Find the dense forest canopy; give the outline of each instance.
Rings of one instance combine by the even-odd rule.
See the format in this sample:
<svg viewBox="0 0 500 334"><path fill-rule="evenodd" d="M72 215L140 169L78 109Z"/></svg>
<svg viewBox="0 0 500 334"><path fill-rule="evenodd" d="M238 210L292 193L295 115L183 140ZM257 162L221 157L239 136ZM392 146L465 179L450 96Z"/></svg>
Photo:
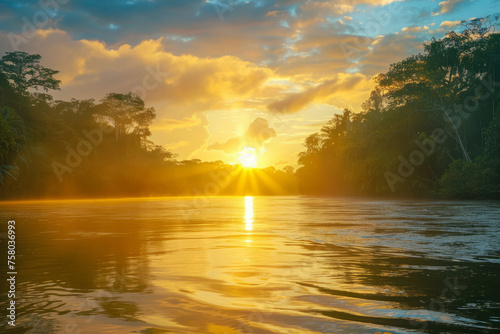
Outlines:
<svg viewBox="0 0 500 334"><path fill-rule="evenodd" d="M336 115L319 132L306 137L303 152L299 154L297 172L290 165L279 171L273 167L251 170L221 162L179 161L174 154L148 140L151 125L156 115L154 108L148 108L140 97L133 93L109 93L100 100L54 100L48 92L59 89L61 82L55 78L58 71L42 67L40 56L19 52L9 52L0 59L0 195L4 198L83 197L175 195L298 194L337 195L446 197L497 197L500 190L500 35L494 32L494 23L488 18L463 21L461 33L450 32L444 38L425 44L424 52L391 65L389 71L375 78L377 85L359 113L347 109Z"/></svg>
<svg viewBox="0 0 500 334"><path fill-rule="evenodd" d="M22 52L9 52L0 61L0 191L2 198L102 197L127 196L190 195L204 196L244 194L297 194L297 183L292 169L277 170L273 167L250 171L240 166L227 165L222 162L202 162L198 160L177 161L174 154L147 139L151 134L149 127L157 114L153 108L148 108L140 97L133 93L108 93L101 101L87 100L54 101L46 92L59 88L60 82L53 77L59 72L40 66L40 55L32 55ZM36 92L41 87L46 93Z"/></svg>
<svg viewBox="0 0 500 334"><path fill-rule="evenodd" d="M304 193L403 196L482 197L497 197L500 190L500 134L499 130L500 110L500 35L495 33L493 22L488 18L462 22L463 29L461 33L451 32L439 40L433 40L425 45L424 53L412 56L390 66L389 72L376 76L377 84L359 114L346 109L342 115L337 115L319 132L311 135L304 141L305 151L300 154L298 174Z"/></svg>

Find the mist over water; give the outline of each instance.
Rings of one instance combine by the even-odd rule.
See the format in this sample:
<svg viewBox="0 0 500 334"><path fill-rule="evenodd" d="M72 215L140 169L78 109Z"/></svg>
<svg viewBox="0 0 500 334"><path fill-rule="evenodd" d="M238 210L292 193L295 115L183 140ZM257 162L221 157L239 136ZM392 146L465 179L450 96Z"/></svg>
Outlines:
<svg viewBox="0 0 500 334"><path fill-rule="evenodd" d="M5 233L7 220L16 219L17 271L17 333L384 333L496 333L500 331L500 246L500 202L372 200L345 198L291 197L152 198L142 199L0 203L1 233ZM2 297L1 309L7 306Z"/></svg>

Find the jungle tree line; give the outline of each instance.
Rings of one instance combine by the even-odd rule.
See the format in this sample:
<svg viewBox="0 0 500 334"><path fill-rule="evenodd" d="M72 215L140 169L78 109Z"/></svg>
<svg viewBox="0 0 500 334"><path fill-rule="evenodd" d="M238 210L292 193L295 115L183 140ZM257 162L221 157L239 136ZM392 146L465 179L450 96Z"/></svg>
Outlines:
<svg viewBox="0 0 500 334"><path fill-rule="evenodd" d="M319 132L307 137L304 144L305 150L299 154L299 168L297 173L301 181L301 188L304 193L313 194L408 196L468 198L473 197L498 197L500 190L500 34L495 33L494 26L498 18L487 17L462 22L460 32L450 32L443 38L424 45L424 52L391 65L389 71L376 77L376 86L358 114L346 108L342 115L337 115Z"/></svg>
<svg viewBox="0 0 500 334"><path fill-rule="evenodd" d="M281 171L272 167L259 171L254 178L240 183L242 169L222 162L204 162L197 160L178 161L173 153L149 140L151 133L149 127L156 116L155 108L148 108L138 95L131 93L109 93L100 101L72 99L68 101L54 100L49 91L60 89L61 82L55 78L59 71L46 68L41 65L41 56L20 52L7 52L0 60L0 198L104 197L178 195L286 194L297 193L296 179L291 170Z"/></svg>
<svg viewBox="0 0 500 334"><path fill-rule="evenodd" d="M347 109L327 123L320 132L307 137L298 160L299 168L294 175L292 168L277 170L272 167L260 171L262 178L255 180L258 190L244 185L240 190L241 170L224 162L178 161L175 155L149 140L149 127L156 115L155 110L146 106L143 100L133 93L110 93L100 100L55 101L49 92L60 88L61 82L55 78L58 72L41 66L41 56L18 52L9 52L0 59L0 196L4 198L48 197L91 197L173 195L296 194L295 176L299 177L301 192L306 194L390 196L497 197L500 190L500 84L500 35L495 33L490 17L463 22L461 32L451 32L441 39L434 39L424 46L424 52L392 65L388 72L376 77L377 84L359 114ZM205 188L215 182L217 193Z"/></svg>

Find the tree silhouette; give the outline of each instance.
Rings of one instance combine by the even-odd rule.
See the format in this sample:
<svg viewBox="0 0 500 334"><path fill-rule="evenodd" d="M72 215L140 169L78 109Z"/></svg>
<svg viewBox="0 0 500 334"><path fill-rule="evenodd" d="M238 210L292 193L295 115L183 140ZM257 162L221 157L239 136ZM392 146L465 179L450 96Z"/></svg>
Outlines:
<svg viewBox="0 0 500 334"><path fill-rule="evenodd" d="M8 52L0 59L0 72L3 72L7 79L20 95L28 95L28 88L41 88L47 92L49 89L58 90L61 82L53 77L60 72L58 71L49 69L40 65L41 56L37 54L29 54L25 52L16 51L14 52Z"/></svg>
<svg viewBox="0 0 500 334"><path fill-rule="evenodd" d="M398 179L397 194L411 196L437 196L454 197L477 196L493 196L500 191L500 142L498 134L499 104L500 96L495 79L499 71L500 35L494 33L494 24L490 17L462 21L461 32L450 32L443 38L424 45L424 53L411 56L390 66L389 71L375 77L377 85L363 106L363 112L354 114L346 108L342 114L336 114L322 129L320 134L313 134L305 139L305 151L299 154L297 175L301 178L302 189L308 193L334 194L391 195L394 190L383 178L387 171L397 172L401 161L420 148L417 143L428 143L424 159L407 175ZM447 135L445 142L431 146L429 142L436 139L433 134L437 128Z"/></svg>
<svg viewBox="0 0 500 334"><path fill-rule="evenodd" d="M142 138L144 138L150 135L149 126L155 117L155 112L154 108L146 108L144 102L137 94L131 93L126 94L112 93L108 93L105 98L101 100L101 104L97 108L97 115L100 120L110 123L111 125L115 127L116 139L117 141L126 134L132 133Z"/></svg>

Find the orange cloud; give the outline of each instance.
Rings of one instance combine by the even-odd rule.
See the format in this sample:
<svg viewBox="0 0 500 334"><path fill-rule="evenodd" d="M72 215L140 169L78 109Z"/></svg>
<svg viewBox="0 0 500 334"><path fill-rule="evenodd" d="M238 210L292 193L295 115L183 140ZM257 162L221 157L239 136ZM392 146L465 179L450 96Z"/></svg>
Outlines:
<svg viewBox="0 0 500 334"><path fill-rule="evenodd" d="M351 0L347 1L308 1L300 8L305 12L310 14L315 13L323 16L325 13L337 15L344 15L342 14L353 12L356 6L362 4L368 4L374 6L383 6L400 0Z"/></svg>
<svg viewBox="0 0 500 334"><path fill-rule="evenodd" d="M443 21L440 25L439 27L450 28L457 26L462 22L459 20L456 21Z"/></svg>
<svg viewBox="0 0 500 334"><path fill-rule="evenodd" d="M448 13L455 9L456 6L464 0L446 0L448 1L443 1L439 3L439 11L436 10L433 14L433 16L443 14Z"/></svg>
<svg viewBox="0 0 500 334"><path fill-rule="evenodd" d="M400 31L405 32L412 33L424 31L429 30L429 27L427 26L421 27L417 26L413 26L411 27L405 27Z"/></svg>
<svg viewBox="0 0 500 334"><path fill-rule="evenodd" d="M313 102L325 102L330 98L337 96L340 93L346 94L351 91L366 85L368 80L367 77L361 74L347 74L338 74L335 78L325 81L318 85L298 93L292 93L287 95L282 99L274 102L268 105L268 110L278 113L294 113L303 109Z"/></svg>
<svg viewBox="0 0 500 334"><path fill-rule="evenodd" d="M225 56L217 58L202 58L190 55L177 56L166 51L163 39L145 40L135 46L124 44L116 48L109 47L102 41L72 40L64 30L39 30L26 46L28 52L42 54L45 66L61 70L60 78L63 82L62 87L69 96L79 98L100 97L111 89L118 92L136 91L148 101L167 101L173 105L181 105L187 110L200 111L207 110L228 99L235 100L247 98L273 76L273 71L233 56ZM0 44L5 45L7 41L6 36L0 36Z"/></svg>

